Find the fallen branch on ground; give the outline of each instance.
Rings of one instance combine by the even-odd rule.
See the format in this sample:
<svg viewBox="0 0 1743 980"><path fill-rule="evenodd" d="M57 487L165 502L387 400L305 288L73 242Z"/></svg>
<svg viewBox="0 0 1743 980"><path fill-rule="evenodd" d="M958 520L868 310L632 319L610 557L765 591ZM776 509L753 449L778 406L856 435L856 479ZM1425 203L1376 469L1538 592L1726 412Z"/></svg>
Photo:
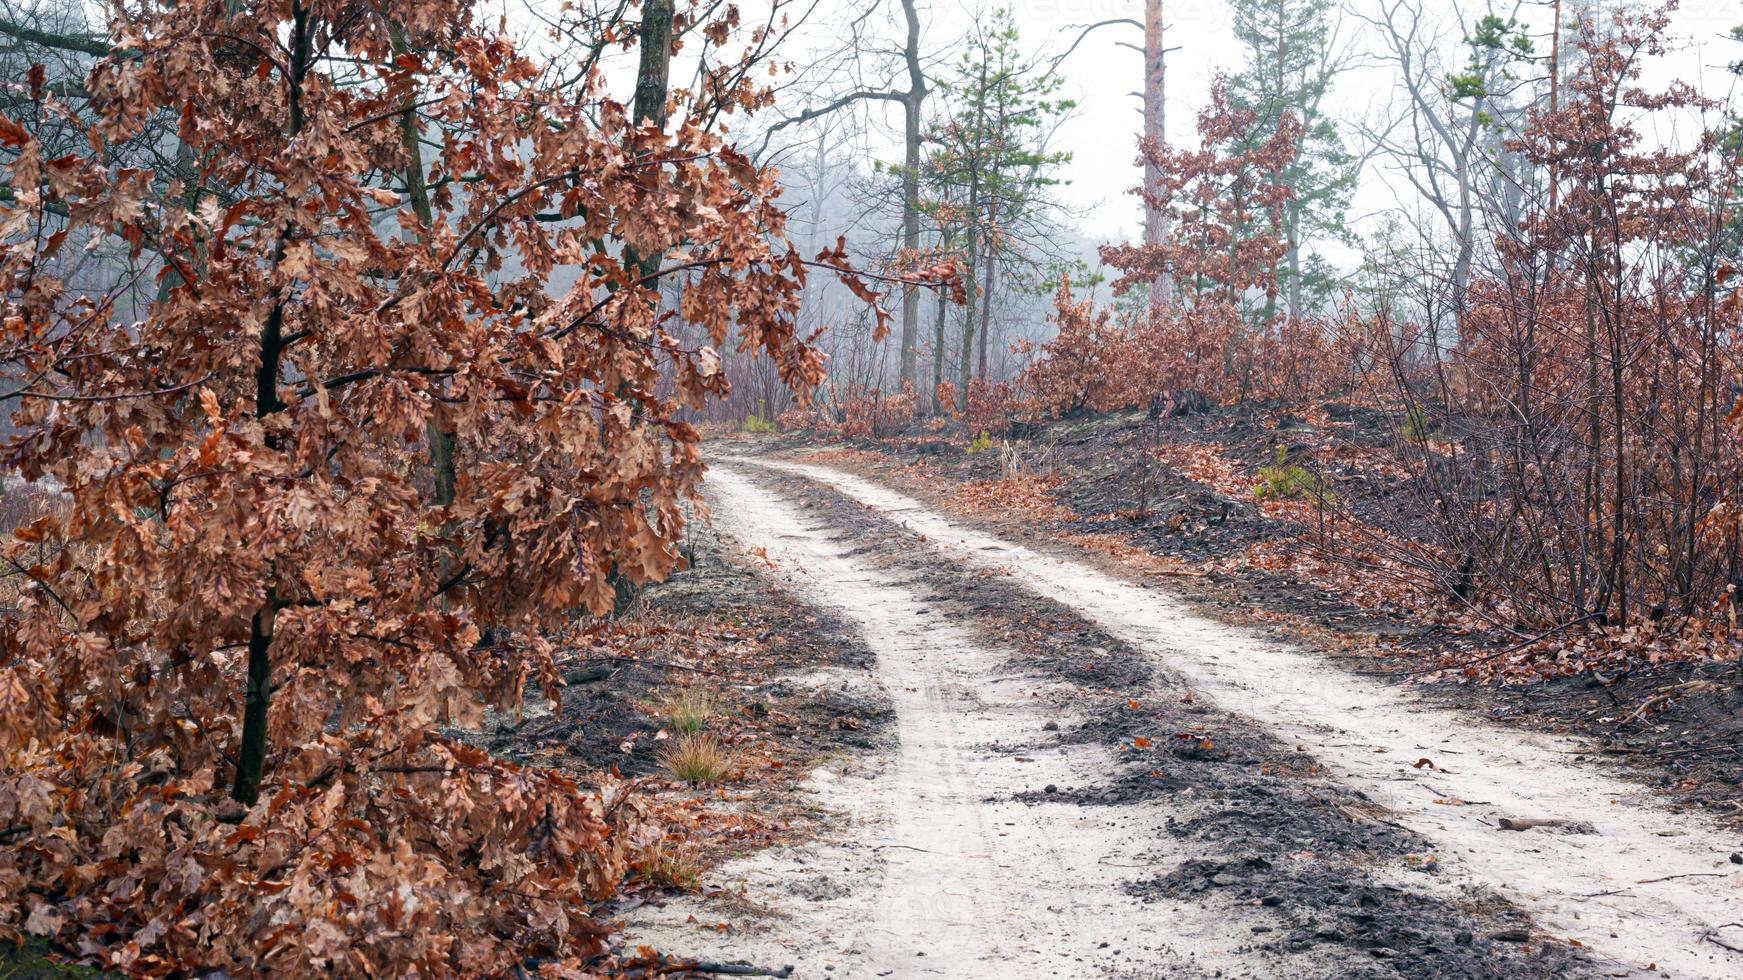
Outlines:
<svg viewBox="0 0 1743 980"><path fill-rule="evenodd" d="M1512 818L1502 817L1497 821L1501 829L1516 831L1523 831L1535 828L1571 828L1589 826L1582 822L1563 818Z"/></svg>
<svg viewBox="0 0 1743 980"><path fill-rule="evenodd" d="M1732 945L1717 938L1719 930L1727 928L1734 928L1743 929L1743 922L1732 922L1722 924L1711 928L1703 935L1703 939L1730 951L1743 953L1743 947Z"/></svg>
<svg viewBox="0 0 1743 980"><path fill-rule="evenodd" d="M641 966L633 967L620 975L628 980L639 980L673 974L696 973L729 976L750 976L784 978L790 977L794 968L791 964L777 969L745 963L720 963L660 955L651 962Z"/></svg>

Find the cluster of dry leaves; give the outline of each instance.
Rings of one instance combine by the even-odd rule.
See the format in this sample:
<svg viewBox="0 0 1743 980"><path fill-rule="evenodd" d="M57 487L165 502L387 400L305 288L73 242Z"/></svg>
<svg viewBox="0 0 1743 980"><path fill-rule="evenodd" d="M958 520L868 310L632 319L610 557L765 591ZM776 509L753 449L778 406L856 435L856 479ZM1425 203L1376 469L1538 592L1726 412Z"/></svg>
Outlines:
<svg viewBox="0 0 1743 980"><path fill-rule="evenodd" d="M778 184L709 129L720 116L767 101L742 71L764 40L732 59L737 9L695 8L718 75L671 100L682 116L665 129L608 97L590 58L572 80L525 55L464 0L372 4L188 2L128 9L75 106L33 83L30 115L78 125L88 148L48 159L33 128L0 116L9 199L0 208L0 358L19 433L4 449L9 472L63 487L65 502L22 527L6 552L23 585L0 639L0 933L34 932L91 963L131 973L501 974L535 961L544 973L586 974L605 948L606 925L592 913L657 833L622 787L498 760L438 732L517 705L529 680L559 697L552 628L614 606L624 585L662 578L681 563L676 543L701 470L696 433L677 413L725 393L717 349L728 342L772 358L783 381L802 391L820 380L821 358L794 326L808 264L852 277L839 253L804 260L784 238ZM107 293L71 288L61 273L75 251L119 242L132 262ZM126 165L113 151L167 119L177 166L161 171Z"/></svg>
<svg viewBox="0 0 1743 980"><path fill-rule="evenodd" d="M1051 492L1060 481L1055 476L1018 475L994 480L969 481L956 485L950 498L954 508L967 514L1021 515L1027 519L1039 521L1055 521L1072 517L1070 509L1059 503Z"/></svg>

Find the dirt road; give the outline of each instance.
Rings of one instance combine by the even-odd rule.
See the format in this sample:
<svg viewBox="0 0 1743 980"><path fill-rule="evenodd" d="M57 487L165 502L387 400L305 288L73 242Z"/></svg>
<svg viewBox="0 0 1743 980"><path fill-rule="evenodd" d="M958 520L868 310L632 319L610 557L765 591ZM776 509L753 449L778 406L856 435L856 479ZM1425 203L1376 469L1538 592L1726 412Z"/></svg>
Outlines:
<svg viewBox="0 0 1743 980"><path fill-rule="evenodd" d="M877 678L896 708L895 743L887 752L820 769L810 781L819 805L838 816L834 832L807 847L764 852L724 870L725 883L742 885L745 916L707 939L713 953L768 964L795 963L798 976L1090 977L1268 976L1743 976L1743 900L1743 867L1729 860L1740 844L1709 825L1662 811L1643 791L1573 759L1572 747L1415 702L1403 689L1353 674L1274 638L1201 618L1162 592L990 537L875 483L822 467L744 459L717 465L708 478L717 525L766 557L793 590L848 617L877 655ZM636 940L694 949L697 925L722 918L719 904L687 900L631 920ZM1520 832L1499 829L1501 817L1565 822Z"/></svg>

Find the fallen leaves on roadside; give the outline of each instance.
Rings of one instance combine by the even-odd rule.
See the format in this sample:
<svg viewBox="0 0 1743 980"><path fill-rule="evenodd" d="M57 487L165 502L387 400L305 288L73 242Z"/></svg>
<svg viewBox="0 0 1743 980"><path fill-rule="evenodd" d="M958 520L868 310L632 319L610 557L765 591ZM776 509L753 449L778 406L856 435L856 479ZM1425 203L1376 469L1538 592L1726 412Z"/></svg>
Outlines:
<svg viewBox="0 0 1743 980"><path fill-rule="evenodd" d="M1058 502L1051 492L1060 482L1056 477L1019 476L1005 479L966 482L956 488L953 499L961 511L969 513L996 513L1002 515L1018 514L1036 520L1065 520L1075 516L1071 510Z"/></svg>

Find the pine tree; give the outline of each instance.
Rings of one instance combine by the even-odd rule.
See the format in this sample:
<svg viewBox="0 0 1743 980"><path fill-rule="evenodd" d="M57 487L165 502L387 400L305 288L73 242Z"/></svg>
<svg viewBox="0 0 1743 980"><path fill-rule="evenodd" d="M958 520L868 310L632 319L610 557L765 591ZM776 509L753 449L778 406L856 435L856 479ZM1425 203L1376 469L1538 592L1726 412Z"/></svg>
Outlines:
<svg viewBox="0 0 1743 980"><path fill-rule="evenodd" d="M1235 37L1246 49L1246 67L1229 80L1229 96L1234 109L1256 112L1256 125L1244 138L1254 147L1268 141L1284 118L1292 114L1301 122L1303 132L1294 155L1280 172L1281 182L1294 192L1284 208L1282 233L1285 247L1276 272L1291 318L1324 301L1338 282L1335 272L1311 247L1318 241L1348 241L1351 235L1344 221L1357 170L1333 119L1324 112L1323 103L1342 60L1334 49L1333 0L1232 0ZM1274 304L1267 304L1266 315L1275 315ZM1226 148L1238 152L1250 146Z"/></svg>
<svg viewBox="0 0 1743 980"><path fill-rule="evenodd" d="M1046 66L1024 59L1012 13L1001 7L986 19L987 26L972 36L950 78L938 82L949 114L933 127L929 140L936 148L926 167L932 190L932 208L950 211L938 224L957 226L968 293L961 338L957 393L959 407L965 406L970 380L987 374L987 336L992 310L993 286L1000 264L1014 249L1020 230L1034 222L1047 207L1045 189L1058 183L1055 171L1071 157L1067 153L1046 150L1047 136L1073 103L1056 96L1062 80Z"/></svg>

